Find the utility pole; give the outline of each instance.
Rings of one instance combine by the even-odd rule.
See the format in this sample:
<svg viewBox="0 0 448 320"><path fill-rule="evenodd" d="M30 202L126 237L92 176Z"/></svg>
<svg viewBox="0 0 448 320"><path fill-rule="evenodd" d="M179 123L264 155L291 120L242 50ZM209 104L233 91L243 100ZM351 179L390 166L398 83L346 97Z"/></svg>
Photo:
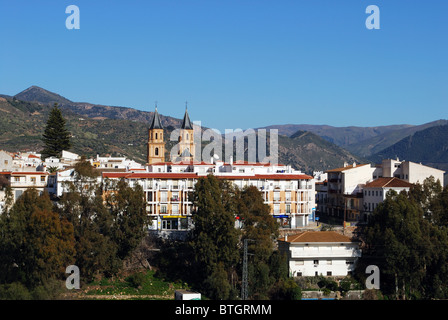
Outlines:
<svg viewBox="0 0 448 320"><path fill-rule="evenodd" d="M247 250L248 239L246 239L244 240L243 251L243 268L242 285L242 289L241 296L242 300L247 300L248 294L248 273L247 264L248 248Z"/></svg>
<svg viewBox="0 0 448 320"><path fill-rule="evenodd" d="M242 284L241 299L243 300L247 300L248 296L248 245L248 241L254 241L256 240L248 239L244 239L243 244L243 267Z"/></svg>

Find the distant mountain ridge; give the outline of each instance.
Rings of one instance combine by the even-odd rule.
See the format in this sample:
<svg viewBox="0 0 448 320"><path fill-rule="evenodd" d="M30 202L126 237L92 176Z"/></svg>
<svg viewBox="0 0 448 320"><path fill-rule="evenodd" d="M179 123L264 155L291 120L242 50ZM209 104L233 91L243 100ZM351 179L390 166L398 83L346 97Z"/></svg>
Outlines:
<svg viewBox="0 0 448 320"><path fill-rule="evenodd" d="M145 163L148 122L152 119L153 113L125 107L108 106L95 104L74 102L59 95L36 86L32 86L11 98L4 95L0 104L0 111L8 112L8 117L0 118L0 149L8 149L12 151L23 149L38 151L41 146L40 140L49 110L54 103L60 104L64 115L67 119L68 126L74 137L73 151L88 156L99 154L123 154L141 163ZM310 173L315 170L323 170L340 166L346 161L359 161L363 160L340 147L310 132L297 133L291 137L279 135L279 162L283 164L290 164L295 168ZM161 115L162 123L168 133L164 136L169 138L169 133L180 126L181 119ZM167 154L175 143L167 140ZM15 109L24 110L16 113Z"/></svg>
<svg viewBox="0 0 448 320"><path fill-rule="evenodd" d="M60 95L37 86L32 86L15 95L14 98L24 101L52 105L57 102L63 109L67 109L80 115L81 116L96 119L116 119L131 120L149 123L153 116L153 112L142 111L126 107L101 105L84 102L74 102ZM163 126L179 126L180 120L169 116L165 116L160 114Z"/></svg>
<svg viewBox="0 0 448 320"><path fill-rule="evenodd" d="M379 161L384 158L394 158L398 157L404 159L415 162L420 162L438 164L448 164L448 124L442 125L433 126L410 135L389 147L369 157L373 161Z"/></svg>

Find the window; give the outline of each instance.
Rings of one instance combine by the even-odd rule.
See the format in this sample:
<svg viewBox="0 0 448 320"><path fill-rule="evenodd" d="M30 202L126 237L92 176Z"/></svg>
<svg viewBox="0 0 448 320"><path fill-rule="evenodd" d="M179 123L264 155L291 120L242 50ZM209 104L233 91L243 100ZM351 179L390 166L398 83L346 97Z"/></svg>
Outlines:
<svg viewBox="0 0 448 320"><path fill-rule="evenodd" d="M331 271L327 271L327 276L332 276L332 272Z"/></svg>
<svg viewBox="0 0 448 320"><path fill-rule="evenodd" d="M14 181L17 182L21 181L20 180L20 177L14 177Z"/></svg>
<svg viewBox="0 0 448 320"><path fill-rule="evenodd" d="M280 212L280 205L278 204L274 204L274 214L279 214Z"/></svg>
<svg viewBox="0 0 448 320"><path fill-rule="evenodd" d="M319 263L319 260L313 260L313 264L316 265L320 264Z"/></svg>
<svg viewBox="0 0 448 320"><path fill-rule="evenodd" d="M156 147L155 150L155 155L158 156L159 154L159 148ZM156 133L156 135L157 135L157 134Z"/></svg>
<svg viewBox="0 0 448 320"><path fill-rule="evenodd" d="M31 177L30 179L32 183L36 183L36 177Z"/></svg>
<svg viewBox="0 0 448 320"><path fill-rule="evenodd" d="M158 139L158 133L155 133L155 139Z"/></svg>
<svg viewBox="0 0 448 320"><path fill-rule="evenodd" d="M179 205L177 204L173 204L172 207L172 213L175 214L179 214Z"/></svg>
<svg viewBox="0 0 448 320"><path fill-rule="evenodd" d="M165 214L167 213L167 206L165 205L161 205L160 213Z"/></svg>
<svg viewBox="0 0 448 320"><path fill-rule="evenodd" d="M8 165L8 160L4 160L4 164L7 165Z"/></svg>
<svg viewBox="0 0 448 320"><path fill-rule="evenodd" d="M41 176L41 177L40 181L43 182L45 182L45 176Z"/></svg>
<svg viewBox="0 0 448 320"><path fill-rule="evenodd" d="M176 219L166 219L162 220L162 229L169 230L177 230L178 228L178 220Z"/></svg>
<svg viewBox="0 0 448 320"><path fill-rule="evenodd" d="M287 214L291 213L291 205L290 204L286 204L286 212Z"/></svg>
<svg viewBox="0 0 448 320"><path fill-rule="evenodd" d="M172 192L172 196L171 201L179 201L179 192Z"/></svg>
<svg viewBox="0 0 448 320"><path fill-rule="evenodd" d="M327 260L327 265L332 265L332 260Z"/></svg>
<svg viewBox="0 0 448 320"><path fill-rule="evenodd" d="M280 199L280 192L274 192L274 201L279 201Z"/></svg>

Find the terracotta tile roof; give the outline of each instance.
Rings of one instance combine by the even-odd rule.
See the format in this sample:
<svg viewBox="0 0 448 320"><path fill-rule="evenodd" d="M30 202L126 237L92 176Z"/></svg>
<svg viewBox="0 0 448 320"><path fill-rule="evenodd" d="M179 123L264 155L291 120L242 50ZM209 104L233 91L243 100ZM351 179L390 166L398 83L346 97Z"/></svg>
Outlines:
<svg viewBox="0 0 448 320"><path fill-rule="evenodd" d="M17 171L10 173L13 175L49 175L49 173L47 172L38 171L30 172L22 172Z"/></svg>
<svg viewBox="0 0 448 320"><path fill-rule="evenodd" d="M160 173L146 172L102 172L102 176L106 178L122 178L133 179L157 178L176 179L193 178L206 177L204 176L200 176L196 173L180 173L164 172ZM247 179L258 180L262 179L283 180L309 180L314 178L310 176L303 174L257 174L253 175L217 175L216 177L220 179L236 180L241 179Z"/></svg>
<svg viewBox="0 0 448 320"><path fill-rule="evenodd" d="M329 242L342 243L353 242L350 238L344 235L338 233L334 231L306 231L308 232L303 232L296 235L292 235L288 236L286 242L293 243L306 243L325 242ZM284 237L278 240L285 241Z"/></svg>
<svg viewBox="0 0 448 320"><path fill-rule="evenodd" d="M367 164L356 164L354 167L353 164L349 165L348 165L345 167L333 169L331 169L324 172L340 172L351 169L359 167L369 165Z"/></svg>
<svg viewBox="0 0 448 320"><path fill-rule="evenodd" d="M206 165L210 166L215 164L209 163L202 161L181 161L179 162L159 162L150 164L147 166L152 166L171 165Z"/></svg>
<svg viewBox="0 0 448 320"><path fill-rule="evenodd" d="M404 188L408 188L412 187L412 184L406 181L393 177L383 177L373 180L375 181L370 182L365 185L365 188L372 188L376 187L385 188L387 187L392 188L398 188L402 187Z"/></svg>
<svg viewBox="0 0 448 320"><path fill-rule="evenodd" d="M303 174L266 174L244 175L239 175L235 174L237 175L218 175L215 177L222 179L235 180L242 179L263 180L263 179L270 180L268 179L275 180L305 180L314 179L311 176Z"/></svg>
<svg viewBox="0 0 448 320"><path fill-rule="evenodd" d="M152 179L150 178L159 179L168 178L175 179L194 178L198 178L198 175L195 173L151 173L143 172L145 173L135 172L136 173L128 172L102 172L102 176L106 178L116 178L139 179Z"/></svg>

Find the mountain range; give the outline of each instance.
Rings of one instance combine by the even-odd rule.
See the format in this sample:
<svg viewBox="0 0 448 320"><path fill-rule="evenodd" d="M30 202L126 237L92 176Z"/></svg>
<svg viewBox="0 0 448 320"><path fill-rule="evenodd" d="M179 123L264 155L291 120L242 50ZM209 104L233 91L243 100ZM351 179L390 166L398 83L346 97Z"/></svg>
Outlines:
<svg viewBox="0 0 448 320"><path fill-rule="evenodd" d="M2 115L0 122L0 148L11 151L26 150L40 151L42 144L40 140L49 111L54 103L59 104L67 121L67 125L73 136L73 151L88 156L99 154L124 155L145 164L147 133L148 125L154 113L125 107L102 105L83 102L74 102L60 95L36 86L33 86L13 96L0 95L0 111ZM387 126L369 127L338 127L327 125L292 124L288 125L271 125L263 129L278 129L279 137L279 161L309 173L315 170L324 170L342 166L344 162L379 162L381 157L397 157L430 165L443 169L448 167L448 157L444 145L427 142L431 139L438 141L447 140L448 120L438 120L422 125L399 124ZM180 126L182 120L161 114L161 121L168 134ZM174 143L168 141L167 153Z"/></svg>

